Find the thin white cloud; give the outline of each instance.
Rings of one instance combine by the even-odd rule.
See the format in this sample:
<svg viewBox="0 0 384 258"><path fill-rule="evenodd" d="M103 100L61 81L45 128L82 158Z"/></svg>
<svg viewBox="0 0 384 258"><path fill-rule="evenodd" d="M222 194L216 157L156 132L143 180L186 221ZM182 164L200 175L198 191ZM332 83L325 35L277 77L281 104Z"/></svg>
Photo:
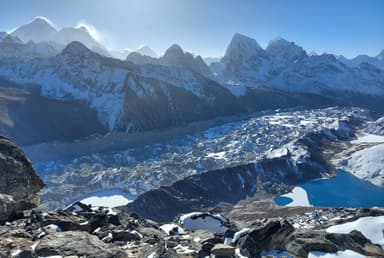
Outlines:
<svg viewBox="0 0 384 258"><path fill-rule="evenodd" d="M15 27L11 29L7 31L5 31L9 34L10 34L19 28L20 27Z"/></svg>
<svg viewBox="0 0 384 258"><path fill-rule="evenodd" d="M147 47L147 45L145 44L140 44L137 48L137 50L143 48L143 47Z"/></svg>
<svg viewBox="0 0 384 258"><path fill-rule="evenodd" d="M84 27L95 40L102 44L106 43L106 37L98 30L91 24L87 22L87 21L83 19L83 20L78 21L76 26L75 27L75 28L79 28Z"/></svg>

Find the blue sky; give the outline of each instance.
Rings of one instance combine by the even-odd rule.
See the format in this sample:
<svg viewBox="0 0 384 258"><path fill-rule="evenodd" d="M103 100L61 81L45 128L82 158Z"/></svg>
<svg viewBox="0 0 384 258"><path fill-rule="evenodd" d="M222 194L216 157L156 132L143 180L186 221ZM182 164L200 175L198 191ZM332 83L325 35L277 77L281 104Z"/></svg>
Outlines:
<svg viewBox="0 0 384 258"><path fill-rule="evenodd" d="M80 23L86 23L95 27L100 40L108 47L117 48L135 48L141 44L147 44L160 54L173 43L179 43L185 50L205 56L221 56L234 33L238 32L256 39L263 48L272 38L281 37L294 42L304 47L309 52L313 50L320 54L324 52L344 55L350 57L363 53L376 56L384 47L384 1L380 0L255 0L251 1L241 0L67 0L63 1L55 0L0 0L0 31L7 31L30 21L36 16L44 16L48 18L59 28L66 26L74 26Z"/></svg>

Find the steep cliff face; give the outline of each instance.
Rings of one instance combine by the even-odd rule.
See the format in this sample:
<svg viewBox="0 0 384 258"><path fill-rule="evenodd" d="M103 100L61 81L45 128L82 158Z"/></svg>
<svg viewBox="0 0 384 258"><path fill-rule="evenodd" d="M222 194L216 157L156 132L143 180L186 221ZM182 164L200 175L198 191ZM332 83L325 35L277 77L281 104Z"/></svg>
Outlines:
<svg viewBox="0 0 384 258"><path fill-rule="evenodd" d="M35 172L30 162L26 157L22 150L9 140L2 137L0 139L0 222L9 219L19 211L32 208L38 206L40 203L40 198L38 193L43 186L43 183Z"/></svg>

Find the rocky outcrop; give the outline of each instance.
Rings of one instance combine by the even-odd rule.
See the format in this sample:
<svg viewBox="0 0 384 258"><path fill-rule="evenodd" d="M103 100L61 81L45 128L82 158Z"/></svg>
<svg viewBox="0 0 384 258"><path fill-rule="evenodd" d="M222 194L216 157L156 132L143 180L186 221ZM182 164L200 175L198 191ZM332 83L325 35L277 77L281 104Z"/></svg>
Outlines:
<svg viewBox="0 0 384 258"><path fill-rule="evenodd" d="M30 162L25 155L22 150L9 140L1 136L0 141L0 222L11 218L16 215L19 211L30 209L35 207L40 204L40 198L38 193L43 186L43 183L35 172Z"/></svg>

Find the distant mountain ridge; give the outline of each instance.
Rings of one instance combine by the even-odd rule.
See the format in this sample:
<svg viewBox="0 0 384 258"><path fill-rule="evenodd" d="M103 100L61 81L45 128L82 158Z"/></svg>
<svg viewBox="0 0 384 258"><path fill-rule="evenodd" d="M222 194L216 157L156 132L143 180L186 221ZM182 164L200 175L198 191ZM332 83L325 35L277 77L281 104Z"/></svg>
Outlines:
<svg viewBox="0 0 384 258"><path fill-rule="evenodd" d="M104 57L90 50L79 42L71 42L60 54L48 59L35 59L23 62L5 62L0 65L0 75L15 83L39 85L43 96L61 100L75 99L85 101L98 112L98 118L109 130L132 131L157 128L172 125L178 122L186 122L223 115L233 114L241 110L234 96L219 84L197 73L185 68L151 65L138 65Z"/></svg>
<svg viewBox="0 0 384 258"><path fill-rule="evenodd" d="M24 43L18 38L5 33L0 39L0 58L14 58L18 60L28 60L36 58L48 58L56 55L59 52L49 44L45 42L33 43L35 42L29 41L28 43Z"/></svg>
<svg viewBox="0 0 384 258"><path fill-rule="evenodd" d="M377 67L383 70L384 70L384 50L382 50L377 56L373 57L366 55L359 55L351 59L349 59L343 56L337 56L337 59L349 66L355 67L363 63L368 63Z"/></svg>
<svg viewBox="0 0 384 258"><path fill-rule="evenodd" d="M156 58L138 53L139 52L134 52L129 55L126 60L138 64L153 64L167 66L174 66L186 68L201 74L205 76L210 76L211 71L202 58L199 56L194 57L190 52L184 52L182 48L178 44L174 44L167 49L162 57Z"/></svg>
<svg viewBox="0 0 384 258"><path fill-rule="evenodd" d="M42 97L57 101L79 101L97 113L97 120L104 126L106 131L120 131L131 132L169 127L193 121L260 110L302 106L318 107L330 105L361 106L384 111L384 70L370 63L365 62L353 67L347 65L331 54L309 54L301 47L294 43L281 38L272 39L264 50L255 39L236 33L227 47L225 55L208 66L202 58L183 50L179 45L175 44L168 48L163 56L158 57L149 47L144 46L129 54L125 60L110 58L106 48L92 38L85 28L66 28L58 30L43 18L37 18L31 23L21 26L10 34L0 33L0 77L23 88L27 87L38 88ZM88 109L91 124L97 124ZM384 54L380 53L376 59L381 61ZM80 132L89 132L82 127ZM104 131L98 127L97 132Z"/></svg>
<svg viewBox="0 0 384 258"><path fill-rule="evenodd" d="M328 92L350 92L368 95L384 95L384 71L379 69L373 65L361 65L358 67L350 67L341 62L333 55L328 54L316 55L309 55L300 47L294 43L281 39L271 41L265 50L253 39L240 34L235 34L227 48L225 56L219 62L210 64L210 67L214 75L213 79L220 82L237 95L244 95L246 91L238 89L259 86L266 86L292 92L303 92L321 94L328 94Z"/></svg>
<svg viewBox="0 0 384 258"><path fill-rule="evenodd" d="M158 57L157 53L148 46L144 45L140 45L136 50L128 49L116 50L118 49L110 49L108 50L112 57L123 60L126 60L128 56L128 55L132 54L132 53L141 55L147 57L156 58Z"/></svg>

